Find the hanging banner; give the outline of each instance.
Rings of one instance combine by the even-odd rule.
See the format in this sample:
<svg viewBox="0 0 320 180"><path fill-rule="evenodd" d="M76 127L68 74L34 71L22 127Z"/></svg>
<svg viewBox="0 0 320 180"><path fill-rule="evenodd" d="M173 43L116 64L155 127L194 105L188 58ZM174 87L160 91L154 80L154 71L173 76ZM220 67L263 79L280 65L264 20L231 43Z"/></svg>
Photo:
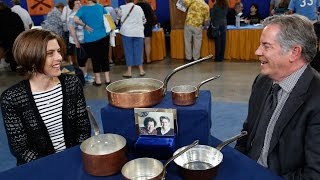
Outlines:
<svg viewBox="0 0 320 180"><path fill-rule="evenodd" d="M48 14L48 13L54 6L54 1L52 0L27 0L28 11L31 16L34 15L44 15Z"/></svg>

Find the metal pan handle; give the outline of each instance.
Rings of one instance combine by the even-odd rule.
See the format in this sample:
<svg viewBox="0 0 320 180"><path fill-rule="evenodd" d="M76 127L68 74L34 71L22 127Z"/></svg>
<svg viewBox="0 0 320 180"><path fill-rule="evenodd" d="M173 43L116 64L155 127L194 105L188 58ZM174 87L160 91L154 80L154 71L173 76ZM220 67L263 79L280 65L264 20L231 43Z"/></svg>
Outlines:
<svg viewBox="0 0 320 180"><path fill-rule="evenodd" d="M90 106L87 106L86 109L87 110L89 119L93 127L95 135L99 135L100 132L99 129L97 122L94 116Z"/></svg>
<svg viewBox="0 0 320 180"><path fill-rule="evenodd" d="M222 149L227 145L237 140L246 135L247 135L247 131L242 131L240 134L233 137L223 142L216 147L217 150L221 151L221 149Z"/></svg>
<svg viewBox="0 0 320 180"><path fill-rule="evenodd" d="M200 96L199 95L200 87L204 84L208 82L219 78L220 76L221 75L217 75L215 76L214 76L210 78L205 80L198 84L196 92L196 97Z"/></svg>
<svg viewBox="0 0 320 180"><path fill-rule="evenodd" d="M211 59L213 56L214 55L209 55L201 59L194 61L178 67L176 68L169 74L165 77L164 81L163 96L165 96L167 89L167 85L169 80L173 75L174 74L177 72L182 70L193 65L201 62L207 60Z"/></svg>

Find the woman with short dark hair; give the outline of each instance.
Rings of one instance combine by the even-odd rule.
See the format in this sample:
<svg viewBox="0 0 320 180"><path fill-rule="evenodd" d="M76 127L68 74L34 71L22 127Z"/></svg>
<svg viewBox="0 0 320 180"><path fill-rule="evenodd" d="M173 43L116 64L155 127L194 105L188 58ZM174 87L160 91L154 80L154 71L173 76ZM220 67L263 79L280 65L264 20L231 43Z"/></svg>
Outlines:
<svg viewBox="0 0 320 180"><path fill-rule="evenodd" d="M72 75L63 75L60 70L62 59L66 51L64 41L61 37L54 33L46 30L33 29L21 33L14 42L13 51L14 57L17 62L25 72L26 78L3 92L0 99L2 113L5 127L11 152L17 159L17 165L23 164L47 155L62 151L65 149L79 144L89 137L91 132L90 124L86 108L86 104L81 83L79 79Z"/></svg>

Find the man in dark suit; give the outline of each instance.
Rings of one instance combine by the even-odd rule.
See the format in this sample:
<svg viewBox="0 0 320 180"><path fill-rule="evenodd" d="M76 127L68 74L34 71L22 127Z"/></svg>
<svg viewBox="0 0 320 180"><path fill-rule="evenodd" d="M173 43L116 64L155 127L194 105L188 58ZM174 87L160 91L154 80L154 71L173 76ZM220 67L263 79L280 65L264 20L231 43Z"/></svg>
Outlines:
<svg viewBox="0 0 320 180"><path fill-rule="evenodd" d="M260 164L286 179L303 179L314 180L320 178L320 75L309 65L316 53L316 35L313 28L312 22L306 18L299 15L290 15L286 16L274 16L267 18L264 22L264 28L260 40L260 45L256 51L256 54L261 62L261 74L257 76L253 84L251 96L249 102L248 115L242 129L248 131L248 136L238 141L235 148L255 160ZM279 87L281 90L270 92L272 87ZM266 105L271 105L276 102L273 111Z"/></svg>

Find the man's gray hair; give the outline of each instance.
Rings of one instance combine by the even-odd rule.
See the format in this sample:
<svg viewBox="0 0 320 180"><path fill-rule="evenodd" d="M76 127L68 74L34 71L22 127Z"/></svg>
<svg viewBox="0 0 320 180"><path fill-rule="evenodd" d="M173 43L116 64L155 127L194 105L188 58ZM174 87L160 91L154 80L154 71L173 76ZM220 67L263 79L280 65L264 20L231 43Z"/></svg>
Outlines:
<svg viewBox="0 0 320 180"><path fill-rule="evenodd" d="M315 33L313 24L310 20L303 16L296 14L290 15L279 15L271 16L267 18L263 21L263 26L265 27L269 25L277 25L280 27L280 31L277 36L279 44L283 48L283 52L287 52L296 45L300 45L302 48L302 56L306 62L311 62L316 55L317 47L317 38Z"/></svg>

